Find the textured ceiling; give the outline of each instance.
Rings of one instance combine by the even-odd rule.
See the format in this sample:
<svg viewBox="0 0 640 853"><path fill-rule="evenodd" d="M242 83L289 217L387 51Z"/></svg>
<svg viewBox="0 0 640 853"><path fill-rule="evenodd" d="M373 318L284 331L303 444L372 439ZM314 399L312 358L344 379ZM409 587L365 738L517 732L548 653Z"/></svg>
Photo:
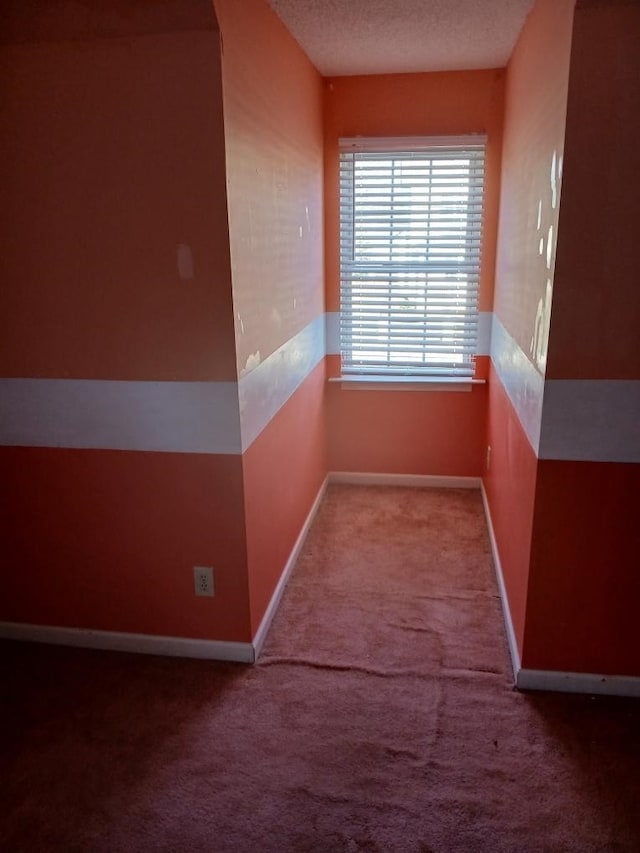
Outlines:
<svg viewBox="0 0 640 853"><path fill-rule="evenodd" d="M320 72L326 76L476 69L502 67L506 64L533 0L269 0L270 4Z"/></svg>

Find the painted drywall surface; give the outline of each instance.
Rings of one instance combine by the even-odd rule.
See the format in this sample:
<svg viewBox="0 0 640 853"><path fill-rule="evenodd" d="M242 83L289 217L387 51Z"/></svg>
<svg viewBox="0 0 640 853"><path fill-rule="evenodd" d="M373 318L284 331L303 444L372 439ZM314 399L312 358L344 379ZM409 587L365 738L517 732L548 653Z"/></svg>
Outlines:
<svg viewBox="0 0 640 853"><path fill-rule="evenodd" d="M246 564L241 456L234 455L147 453L39 448L0 448L3 489L2 531L3 553L3 592L0 602L0 620L231 641L250 641L247 574L239 569ZM213 566L217 593L212 599L194 596L193 566Z"/></svg>
<svg viewBox="0 0 640 853"><path fill-rule="evenodd" d="M3 25L0 31L0 43L55 42L142 35L153 33L218 29L214 18L209 0L164 0L150 3L146 0L111 0L102 3L90 2L79 3L74 0L3 0Z"/></svg>
<svg viewBox="0 0 640 853"><path fill-rule="evenodd" d="M244 483L251 624L254 637L285 565L316 496L326 476L325 425L323 392L325 381L324 363L320 363L281 409L243 456Z"/></svg>
<svg viewBox="0 0 640 853"><path fill-rule="evenodd" d="M343 471L418 474L477 477L481 476L486 414L486 386L467 391L377 390L345 389L338 383L329 382L326 398L330 471Z"/></svg>
<svg viewBox="0 0 640 853"><path fill-rule="evenodd" d="M265 0L215 0L223 41L223 82L230 234L238 373L245 375L323 312L322 131L322 79Z"/></svg>
<svg viewBox="0 0 640 853"><path fill-rule="evenodd" d="M0 367L11 422L0 453L3 467L3 620L223 640L249 641L250 632L240 432L226 193L219 33L212 5L200 4L195 21L171 4L158 19L158 4L111 4L109 10L83 5L74 30L69 10L79 4L58 2L42 13L51 27L44 41L29 31L2 48L2 228L8 239L0 261L2 277ZM192 566L211 565L216 571L216 595L212 600L195 597ZM174 12L177 23L194 31L169 33ZM124 36L116 27L122 16Z"/></svg>
<svg viewBox="0 0 640 853"><path fill-rule="evenodd" d="M324 421L324 367L322 83L319 75L265 0L214 0L223 40L223 80L226 158L237 363L239 380L251 624L255 634L326 472Z"/></svg>
<svg viewBox="0 0 640 853"><path fill-rule="evenodd" d="M490 451L484 482L505 585L510 613L520 654L523 648L531 550L537 469L537 458L514 407L496 373L492 367L489 380L488 428Z"/></svg>
<svg viewBox="0 0 640 853"><path fill-rule="evenodd" d="M248 373L241 377L238 384L241 438L243 452L251 445L270 421L304 382L319 363L323 361L325 353L325 315L321 314Z"/></svg>
<svg viewBox="0 0 640 853"><path fill-rule="evenodd" d="M640 599L640 574L637 569L640 546L637 512L637 496L640 491L640 466L610 463L544 461L538 465L537 492L525 638L522 661L525 668L640 676L637 603Z"/></svg>
<svg viewBox="0 0 640 853"><path fill-rule="evenodd" d="M329 312L339 311L339 232L338 139L343 136L424 136L480 133L488 136L486 167L485 204L479 306L481 311L490 311L492 307L503 109L504 70L491 71L334 78L324 81L325 127L325 177L326 305ZM475 386L471 393L441 392L351 391L332 384L327 393L329 441L329 465L332 470L372 471L479 476L482 470L486 390ZM328 360L329 374L339 376L339 359ZM486 363L479 359L476 377L485 378Z"/></svg>
<svg viewBox="0 0 640 853"><path fill-rule="evenodd" d="M640 379L640 297L637 267L638 221L638 198L640 194L640 84L640 4L613 0L606 3L579 3L576 9L567 115L566 143L567 147L556 274L548 373L553 379Z"/></svg>
<svg viewBox="0 0 640 853"><path fill-rule="evenodd" d="M5 239L0 265L3 286L0 298L0 376L141 380L234 380L236 376L225 185L219 36L214 30L149 36L6 45L1 50L2 109L0 140L0 222Z"/></svg>
<svg viewBox="0 0 640 853"><path fill-rule="evenodd" d="M498 238L496 266L487 445L491 447L491 461L484 479L518 647L522 654L527 630L526 619L536 486L537 455L540 434L559 207L573 7L573 0L537 0L524 26L507 68Z"/></svg>
<svg viewBox="0 0 640 853"><path fill-rule="evenodd" d="M640 160L636 138L640 111L638 41L640 34L640 10L636 3L587 1L576 3L569 84L564 172L547 373L542 424L539 465L523 665L533 668L640 675L640 649L637 638L637 602L639 597L637 503L640 474L638 448L640 413L640 351L637 344L640 319L640 300L636 285L637 203Z"/></svg>
<svg viewBox="0 0 640 853"><path fill-rule="evenodd" d="M499 228L496 266L494 310L505 328L541 374L545 374L560 201L573 10L574 0L537 0L524 26L507 69Z"/></svg>
<svg viewBox="0 0 640 853"><path fill-rule="evenodd" d="M638 599L637 556L639 542L633 508L638 485L637 444L637 383L635 335L638 301L625 280L609 303L611 282L628 276L633 229L626 216L619 230L600 219L619 207L628 214L633 196L624 151L636 156L628 121L635 113L637 59L629 41L638 21L627 4L577 3L573 25L573 4L538 0L524 29L508 69L500 228L497 263L493 354L497 373L491 388L488 440L492 447L492 464L485 480L523 666L532 669L635 675L640 669L633 604ZM528 474L517 470L504 477L494 471L504 453L505 425L516 420L525 427L533 455ZM499 358L497 325L511 341L511 357ZM526 416L537 411L537 430Z"/></svg>

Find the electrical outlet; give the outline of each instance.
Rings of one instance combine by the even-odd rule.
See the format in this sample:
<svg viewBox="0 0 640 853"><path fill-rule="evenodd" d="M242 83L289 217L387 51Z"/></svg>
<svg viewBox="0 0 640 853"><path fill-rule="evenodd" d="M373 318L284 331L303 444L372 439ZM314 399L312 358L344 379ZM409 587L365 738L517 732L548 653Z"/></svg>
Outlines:
<svg viewBox="0 0 640 853"><path fill-rule="evenodd" d="M492 451L491 446L487 446L486 455L486 470L488 471L490 470L491 460L491 455Z"/></svg>
<svg viewBox="0 0 640 853"><path fill-rule="evenodd" d="M214 575L212 567L193 566L195 592L196 596L213 597L215 593L214 586Z"/></svg>

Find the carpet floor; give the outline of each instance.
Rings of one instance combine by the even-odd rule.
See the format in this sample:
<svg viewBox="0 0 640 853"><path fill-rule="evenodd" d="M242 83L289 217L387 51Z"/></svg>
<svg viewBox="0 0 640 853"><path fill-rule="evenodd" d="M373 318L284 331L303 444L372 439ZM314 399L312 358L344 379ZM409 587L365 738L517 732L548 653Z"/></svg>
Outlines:
<svg viewBox="0 0 640 853"><path fill-rule="evenodd" d="M8 643L0 645L2 673L0 843L1 851L147 851L229 853L406 853L570 851L640 852L640 704L634 700L514 692L480 497L477 492L330 486L289 584L258 665L254 667Z"/></svg>

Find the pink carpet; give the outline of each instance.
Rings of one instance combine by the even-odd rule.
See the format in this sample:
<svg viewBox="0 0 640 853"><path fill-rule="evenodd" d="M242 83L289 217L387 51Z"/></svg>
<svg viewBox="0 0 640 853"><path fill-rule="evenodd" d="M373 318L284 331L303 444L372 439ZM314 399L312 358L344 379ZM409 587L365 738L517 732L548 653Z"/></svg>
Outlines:
<svg viewBox="0 0 640 853"><path fill-rule="evenodd" d="M500 608L479 495L473 492L345 487L330 488L291 580L259 664L253 667L113 654L12 643L1 645L2 735L0 846L1 851L165 851L347 853L422 853L446 851L566 851L640 851L640 703L627 700L513 692Z"/></svg>

